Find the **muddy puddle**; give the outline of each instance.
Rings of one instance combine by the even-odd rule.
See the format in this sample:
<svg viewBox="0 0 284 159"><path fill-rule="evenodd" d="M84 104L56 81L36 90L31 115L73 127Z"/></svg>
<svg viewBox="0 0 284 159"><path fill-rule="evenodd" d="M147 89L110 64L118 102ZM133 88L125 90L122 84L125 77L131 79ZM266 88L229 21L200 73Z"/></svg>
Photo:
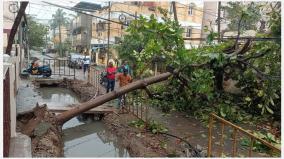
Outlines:
<svg viewBox="0 0 284 159"><path fill-rule="evenodd" d="M42 87L36 89L38 92L40 96L39 105L40 103L40 105L45 103L46 104L49 106L55 107L65 106L79 103L79 99L74 92L69 89L65 88L55 87Z"/></svg>
<svg viewBox="0 0 284 159"><path fill-rule="evenodd" d="M67 157L129 157L129 153L127 151L120 143L121 143L120 139L107 130L107 129L103 123L99 121L94 121L88 120L84 122L80 121L79 117L72 119L63 125L63 129L64 151L64 156Z"/></svg>
<svg viewBox="0 0 284 159"><path fill-rule="evenodd" d="M65 88L55 87L45 87L35 88L33 84L27 80L21 80L21 85L18 91L17 98L17 113L19 113L33 109L37 102L39 105L46 104L50 107L55 107L66 106L71 104L75 104L79 103L79 99L74 92L69 89Z"/></svg>

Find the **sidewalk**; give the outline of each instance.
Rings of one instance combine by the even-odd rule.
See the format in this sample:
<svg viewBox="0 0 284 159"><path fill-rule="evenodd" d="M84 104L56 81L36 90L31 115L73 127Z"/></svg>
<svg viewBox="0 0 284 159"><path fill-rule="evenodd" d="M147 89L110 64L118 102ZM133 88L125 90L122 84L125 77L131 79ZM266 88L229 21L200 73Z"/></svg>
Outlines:
<svg viewBox="0 0 284 159"><path fill-rule="evenodd" d="M31 138L23 134L19 133L17 133L17 136L12 138L11 137L10 144L10 148L9 157L21 157L28 158L32 157L31 146Z"/></svg>

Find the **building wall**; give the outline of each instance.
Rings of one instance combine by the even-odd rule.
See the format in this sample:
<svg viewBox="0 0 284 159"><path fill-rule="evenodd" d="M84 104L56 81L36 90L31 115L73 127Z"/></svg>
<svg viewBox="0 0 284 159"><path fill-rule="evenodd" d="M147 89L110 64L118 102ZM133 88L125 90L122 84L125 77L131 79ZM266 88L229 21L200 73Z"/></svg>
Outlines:
<svg viewBox="0 0 284 159"><path fill-rule="evenodd" d="M204 2L204 6L203 7L206 12L203 15L202 24L202 28L206 27L204 26L210 27L210 23L213 23L213 25L211 25L213 30L217 30L217 25L214 25L217 18L218 10L218 4L217 0L216 2L212 2L206 1L208 2ZM202 29L202 33L201 37L203 38L207 38L208 32L206 32L203 30Z"/></svg>
<svg viewBox="0 0 284 159"><path fill-rule="evenodd" d="M67 38L67 35L68 31L66 27L65 26L61 26L61 39L63 43ZM59 39L59 28L58 26L55 30L55 35L53 40L54 42L54 44L59 44L60 40Z"/></svg>
<svg viewBox="0 0 284 159"><path fill-rule="evenodd" d="M117 2L113 2L111 6L111 10L110 19L119 22L119 15L125 15L127 20L133 20L134 17L121 12L126 12L133 15L137 14L137 16L141 15L148 18L153 14L157 17L159 21L163 21L161 20L162 15L157 8L160 7L169 11L170 11L172 6L171 2L140 2L141 5L134 5L133 2L123 2L125 3ZM203 9L196 6L192 9L192 13L193 14L189 15L189 4L185 6L185 5L176 2L177 15L179 23L183 27L185 31L183 36L187 38L186 33L188 29L191 29L191 33L190 38L200 38L201 34L203 17ZM107 22L101 19L97 18L93 18L92 27L92 44L107 44L108 31L108 26ZM126 34L125 30L126 26L122 26L121 24L114 23L110 23L110 44L114 44L116 38L119 38ZM96 16L108 19L108 7L105 8L93 14ZM197 47L200 43L200 41L185 41L186 48L191 48L192 45ZM104 30L98 30L98 23L104 23ZM169 16L174 19L173 13Z"/></svg>
<svg viewBox="0 0 284 159"><path fill-rule="evenodd" d="M10 81L10 106L11 132L11 137L15 137L16 135L16 98L17 92L19 85L20 80L18 75L19 71L19 58L15 57L13 58L9 58L11 59L7 62L4 62L3 65L4 67L3 72L4 76L9 67ZM3 93L5 93L4 91Z"/></svg>
<svg viewBox="0 0 284 159"><path fill-rule="evenodd" d="M78 16L77 16L73 19L71 29L69 30L72 30L70 34L72 34L71 39L72 37L73 44L72 48L77 48L75 49L79 52L86 50L87 52L90 47L91 43L92 25L92 17L88 15L82 14L78 14ZM75 32L76 29L79 32Z"/></svg>
<svg viewBox="0 0 284 159"><path fill-rule="evenodd" d="M11 137L15 137L16 135L16 97L20 82L20 74L21 70L24 65L24 46L22 37L20 33L21 33L23 28L22 29L21 24L18 29L17 33L15 36L15 40L19 40L19 44L14 44L12 45L11 56L4 54L3 66L3 72L4 76L5 74L9 67L10 81L10 99L11 127ZM14 2L4 1L6 2L3 2L3 28L4 36L3 34L4 50L5 50L7 46L10 32L12 28L16 14L13 13L9 11L9 5Z"/></svg>

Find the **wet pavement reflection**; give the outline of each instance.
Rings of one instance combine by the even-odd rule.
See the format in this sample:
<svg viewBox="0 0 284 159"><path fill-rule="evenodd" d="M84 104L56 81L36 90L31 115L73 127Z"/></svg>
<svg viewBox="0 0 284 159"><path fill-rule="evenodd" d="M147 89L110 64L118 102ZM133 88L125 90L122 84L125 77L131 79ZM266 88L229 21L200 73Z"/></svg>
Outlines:
<svg viewBox="0 0 284 159"><path fill-rule="evenodd" d="M77 117L72 119L63 125L63 132L64 136L63 137L65 146L64 149L64 153L65 157L129 157L129 154L125 148L121 145L122 141L114 135L109 132L106 127L102 122L98 121L94 121L90 120L90 119L84 122Z"/></svg>

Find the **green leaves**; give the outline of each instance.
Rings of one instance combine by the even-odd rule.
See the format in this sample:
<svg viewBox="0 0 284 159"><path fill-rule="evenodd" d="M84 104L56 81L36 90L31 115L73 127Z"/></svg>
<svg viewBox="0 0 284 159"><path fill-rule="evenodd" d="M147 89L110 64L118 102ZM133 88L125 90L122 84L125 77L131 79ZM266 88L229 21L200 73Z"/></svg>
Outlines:
<svg viewBox="0 0 284 159"><path fill-rule="evenodd" d="M248 4L243 4L239 2L229 2L227 7L226 5L224 8L227 14L226 17L227 18L230 20L230 24L228 26L230 30L237 31L238 29L238 24L240 20L240 17L242 17L240 28L241 31L246 30L256 29L256 25L260 20L261 16L259 4L252 2Z"/></svg>
<svg viewBox="0 0 284 159"><path fill-rule="evenodd" d="M168 17L163 18L164 22L158 22L157 18L152 14L149 18L141 17L136 20L129 26L127 30L128 34L124 36L121 45L115 46L118 51L120 58L126 59L136 65L135 74L139 76L141 74L155 62L158 58L158 62L167 64L170 63L175 63L177 59L181 59L178 55L182 55L185 49L183 44L181 28L173 21L171 21ZM163 9L159 11L164 11ZM144 64L147 63L147 65Z"/></svg>
<svg viewBox="0 0 284 159"><path fill-rule="evenodd" d="M39 47L40 47L44 46L45 42L45 36L47 33L47 26L44 26L44 25L37 22L32 18L34 17L28 17L27 20L29 25L28 32L29 43L30 47L34 48Z"/></svg>
<svg viewBox="0 0 284 159"><path fill-rule="evenodd" d="M141 128L145 127L145 124L143 120L134 120L130 122L129 121L128 125L131 126L138 128Z"/></svg>
<svg viewBox="0 0 284 159"><path fill-rule="evenodd" d="M280 140L276 138L273 134L269 133L264 134L260 132L255 132L252 134L259 138L263 139L267 141L273 145L279 148L280 148ZM262 152L269 153L269 152L271 149L260 142L256 141L258 142L254 142L253 147L253 151L260 152ZM247 147L249 147L251 143L250 144L250 139L246 137L242 137L244 138L241 138L241 142L240 142L242 146ZM276 154L276 156L279 156L279 154Z"/></svg>
<svg viewBox="0 0 284 159"><path fill-rule="evenodd" d="M168 129L167 129L161 124L154 120L151 120L149 124L148 128L151 132L155 134L160 132L164 132L164 133L168 131Z"/></svg>

